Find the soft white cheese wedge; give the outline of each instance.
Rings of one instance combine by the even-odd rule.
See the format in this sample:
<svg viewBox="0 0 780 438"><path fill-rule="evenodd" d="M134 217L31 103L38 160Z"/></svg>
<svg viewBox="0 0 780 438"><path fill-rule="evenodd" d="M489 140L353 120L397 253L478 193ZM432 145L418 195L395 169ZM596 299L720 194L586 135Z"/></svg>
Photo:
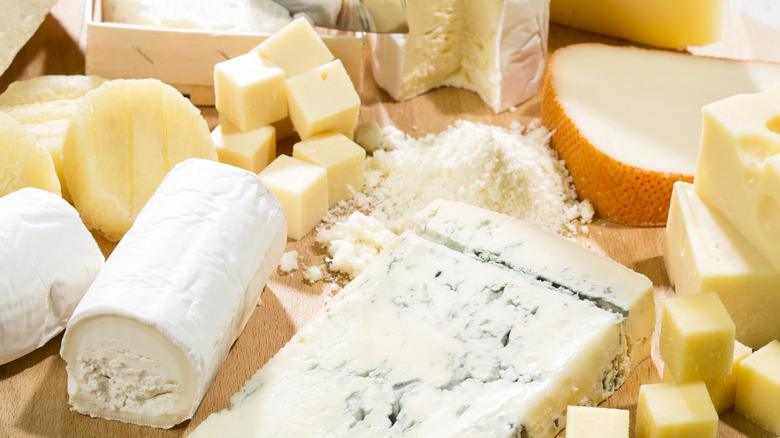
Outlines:
<svg viewBox="0 0 780 438"><path fill-rule="evenodd" d="M0 364L6 363L24 355L43 345L63 330L72 313L103 265L104 257L97 244L74 208L59 196L36 188L24 188L0 198L0 276L3 286L0 295Z"/></svg>
<svg viewBox="0 0 780 438"><path fill-rule="evenodd" d="M116 247L104 268L75 311L64 336L61 353L67 364L69 398L74 410L93 416L168 429L192 416L231 346L244 327L257 303L264 284L277 265L286 244L286 220L281 207L269 190L253 173L228 165L201 159L189 159L175 166L140 213L134 225Z"/></svg>
<svg viewBox="0 0 780 438"><path fill-rule="evenodd" d="M553 437L563 428L568 404L597 404L614 391L629 373L624 316L598 307L591 301L557 291L553 285L491 263L486 263L408 232L397 239L285 345L232 399L230 408L207 418L189 437L219 436L266 437L307 436L361 437Z"/></svg>

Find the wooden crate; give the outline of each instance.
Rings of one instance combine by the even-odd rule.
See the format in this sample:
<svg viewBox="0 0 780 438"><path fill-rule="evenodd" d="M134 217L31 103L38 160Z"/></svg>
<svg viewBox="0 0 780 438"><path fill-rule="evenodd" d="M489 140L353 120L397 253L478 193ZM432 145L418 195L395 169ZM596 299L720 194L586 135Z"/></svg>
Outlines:
<svg viewBox="0 0 780 438"><path fill-rule="evenodd" d="M254 33L237 33L157 28L120 23L102 22L101 0L88 0L86 10L87 39L85 69L87 74L101 76L108 79L128 79L155 78L172 85L188 96L195 105L214 105L213 70L215 64L245 53L266 39L270 34ZM365 48L365 36L334 32L319 28L324 42L335 56L341 60L357 89L362 86Z"/></svg>

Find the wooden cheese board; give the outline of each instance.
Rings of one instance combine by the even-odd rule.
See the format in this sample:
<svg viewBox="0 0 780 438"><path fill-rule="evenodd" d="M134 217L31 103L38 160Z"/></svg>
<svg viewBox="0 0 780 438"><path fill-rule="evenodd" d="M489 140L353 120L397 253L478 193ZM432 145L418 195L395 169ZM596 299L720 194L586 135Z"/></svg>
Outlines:
<svg viewBox="0 0 780 438"><path fill-rule="evenodd" d="M308 283L302 278L301 269L287 274L278 272L273 275L261 295L262 304L257 308L243 333L235 343L195 415L192 419L169 430L154 429L92 418L70 411L67 399L65 363L59 356L61 334L41 348L13 362L0 366L0 437L162 437L185 436L210 414L227 407L230 398L256 370L275 354L312 315L324 306L330 294L325 282ZM377 88L367 71L360 93L363 104L360 121L376 120L381 125L391 124L415 137L440 132L459 118L507 127L514 121L526 124L540 115L539 95L512 110L496 115L473 93L450 88L439 89L405 102L395 102ZM10 68L0 79L0 92L12 81L44 74L84 74L86 29L84 21L85 0L60 0L37 33L22 50ZM588 232L574 236L579 243L611 258L647 276L654 284L657 309L665 298L674 295L665 271L662 255L664 228L633 228L598 220L588 226ZM780 34L734 11L729 22L744 30L740 37L702 49L702 54L754 58L757 53L765 60L780 62ZM603 406L630 410L632 422L632 433L640 384L659 382L660 359L654 342L652 359L640 364L625 383ZM773 435L732 411L721 416L718 437L769 437ZM591 41L615 44L628 43L553 25L550 33L549 50L573 43ZM296 250L303 256L302 265L309 266L324 263L325 251L315 244L315 235L311 234L300 241L288 241L287 250ZM212 129L219 122L214 107L202 107L202 112ZM278 153L289 153L295 138L290 138L279 144ZM109 255L114 245L96 236L104 254Z"/></svg>

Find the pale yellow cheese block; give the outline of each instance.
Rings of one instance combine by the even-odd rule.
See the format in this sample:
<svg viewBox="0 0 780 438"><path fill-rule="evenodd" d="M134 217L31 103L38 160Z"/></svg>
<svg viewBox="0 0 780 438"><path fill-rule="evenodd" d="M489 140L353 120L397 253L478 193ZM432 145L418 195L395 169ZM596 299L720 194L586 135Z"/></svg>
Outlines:
<svg viewBox="0 0 780 438"><path fill-rule="evenodd" d="M742 361L740 365L737 377L737 386L735 406L735 410L780 437L780 341L774 340Z"/></svg>
<svg viewBox="0 0 780 438"><path fill-rule="evenodd" d="M174 88L154 79L109 81L87 94L83 103L73 114L63 147L63 169L74 204L88 228L97 230L110 240L118 241L132 225L137 215L154 192L166 174L178 163L188 158L201 158L217 160L216 150L206 123L199 110Z"/></svg>
<svg viewBox="0 0 780 438"><path fill-rule="evenodd" d="M334 56L311 25L307 19L300 17L275 33L252 50L270 60L284 70L288 78L311 70L333 60Z"/></svg>
<svg viewBox="0 0 780 438"><path fill-rule="evenodd" d="M274 127L269 125L245 132L238 129L235 125L223 119L220 124L211 133L217 152L218 157L220 162L238 167L254 173L258 173L270 164L276 156L276 137Z"/></svg>
<svg viewBox="0 0 780 438"><path fill-rule="evenodd" d="M566 433L566 438L629 438L629 411L622 409L615 409L584 406L568 406L567 410Z"/></svg>
<svg viewBox="0 0 780 438"><path fill-rule="evenodd" d="M676 438L683 437L712 438L716 437L719 418L713 406L704 383L698 381L689 383L671 383L645 384L640 387L636 416L636 438Z"/></svg>
<svg viewBox="0 0 780 438"><path fill-rule="evenodd" d="M25 187L34 187L61 195L60 186L51 156L47 149L39 145L36 138L17 121L7 114L0 112L0 197Z"/></svg>
<svg viewBox="0 0 780 438"><path fill-rule="evenodd" d="M603 34L658 47L673 49L684 49L689 46L699 46L711 43L720 39L725 17L724 13L728 0L550 0L550 18L552 22L575 28Z"/></svg>

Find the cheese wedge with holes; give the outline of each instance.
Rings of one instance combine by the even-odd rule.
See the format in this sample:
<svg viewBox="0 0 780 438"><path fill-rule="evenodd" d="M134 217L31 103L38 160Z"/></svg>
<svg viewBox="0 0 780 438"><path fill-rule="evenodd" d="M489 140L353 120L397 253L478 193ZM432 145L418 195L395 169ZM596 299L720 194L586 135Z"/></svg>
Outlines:
<svg viewBox="0 0 780 438"><path fill-rule="evenodd" d="M618 223L632 225L662 225L666 223L673 183L680 180L692 182L694 177L702 127L701 107L739 93L752 93L769 89L780 77L780 65L696 57L685 54L666 51L585 43L568 46L555 51L549 63L542 94L541 111L542 123L553 132L552 144L566 164L580 197L590 200L599 216Z"/></svg>
<svg viewBox="0 0 780 438"><path fill-rule="evenodd" d="M199 110L172 87L154 79L109 81L87 94L83 103L72 115L63 147L63 169L74 204L88 227L98 231L110 240L117 241L122 237L169 170L178 163L188 158L203 158L217 161L217 154L208 127Z"/></svg>
<svg viewBox="0 0 780 438"><path fill-rule="evenodd" d="M61 195L61 190L50 152L45 148L39 145L37 139L28 130L12 117L0 111L0 135L2 139L0 143L0 197L25 187L34 187Z"/></svg>
<svg viewBox="0 0 780 438"><path fill-rule="evenodd" d="M264 284L277 265L286 244L286 224L283 210L270 191L255 174L229 165L201 159L189 159L174 167L141 212L133 226L117 246L75 311L67 326L60 352L67 365L69 402L76 411L97 417L162 428L172 427L193 415L231 346L243 329L258 302Z"/></svg>

